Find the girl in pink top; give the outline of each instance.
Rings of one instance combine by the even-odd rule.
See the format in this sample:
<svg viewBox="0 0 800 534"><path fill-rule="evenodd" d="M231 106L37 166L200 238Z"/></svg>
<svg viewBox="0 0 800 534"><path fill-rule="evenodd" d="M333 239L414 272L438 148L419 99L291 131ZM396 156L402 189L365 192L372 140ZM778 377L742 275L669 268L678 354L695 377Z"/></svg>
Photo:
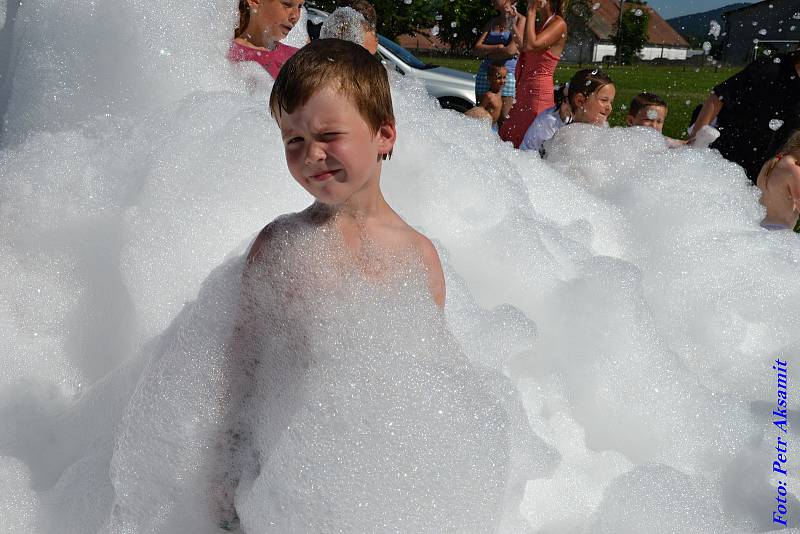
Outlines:
<svg viewBox="0 0 800 534"><path fill-rule="evenodd" d="M228 55L230 61L255 61L264 67L274 79L285 62L295 53L297 49L280 43L281 39L285 38L300 18L300 10L304 0L239 0L240 22L236 30Z"/></svg>
<svg viewBox="0 0 800 534"><path fill-rule="evenodd" d="M530 125L539 113L554 106L554 83L553 78L559 59L567 40L567 26L562 15L569 0L528 0L528 14L516 69L516 101L500 130L500 135L503 140L511 140L515 147L519 147ZM538 28L536 22L537 10L542 22Z"/></svg>

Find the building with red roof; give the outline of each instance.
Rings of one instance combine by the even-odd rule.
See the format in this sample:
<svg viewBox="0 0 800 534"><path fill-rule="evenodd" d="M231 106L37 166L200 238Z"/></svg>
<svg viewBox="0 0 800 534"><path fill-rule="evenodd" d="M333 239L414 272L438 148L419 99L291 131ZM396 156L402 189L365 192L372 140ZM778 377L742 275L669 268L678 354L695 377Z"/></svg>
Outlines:
<svg viewBox="0 0 800 534"><path fill-rule="evenodd" d="M620 15L620 0L588 0L592 11L592 16L584 29L570 29L570 36L562 58L567 61L580 62L600 62L606 57L614 57L617 49L610 39L616 30L616 25ZM638 10L648 14L648 41L640 54L640 59L649 60L660 58L679 60L686 59L690 44L679 34L651 7L634 2L625 2L625 9Z"/></svg>

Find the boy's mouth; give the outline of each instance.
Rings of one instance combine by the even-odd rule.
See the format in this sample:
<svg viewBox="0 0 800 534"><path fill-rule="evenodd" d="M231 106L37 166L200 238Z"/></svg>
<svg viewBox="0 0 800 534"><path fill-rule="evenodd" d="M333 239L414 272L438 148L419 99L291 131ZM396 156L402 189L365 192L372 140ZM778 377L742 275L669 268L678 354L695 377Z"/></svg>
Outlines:
<svg viewBox="0 0 800 534"><path fill-rule="evenodd" d="M307 176L310 180L318 182L323 182L328 180L334 177L338 170L326 170Z"/></svg>
<svg viewBox="0 0 800 534"><path fill-rule="evenodd" d="M283 24L279 26L282 31L284 35L288 35L288 33L292 30L292 26L284 24Z"/></svg>

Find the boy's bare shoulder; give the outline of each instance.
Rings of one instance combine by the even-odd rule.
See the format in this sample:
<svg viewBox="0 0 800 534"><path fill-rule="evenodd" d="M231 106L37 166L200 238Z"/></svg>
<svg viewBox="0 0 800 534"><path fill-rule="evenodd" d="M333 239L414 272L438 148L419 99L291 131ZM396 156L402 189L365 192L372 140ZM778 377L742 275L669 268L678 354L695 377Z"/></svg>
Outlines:
<svg viewBox="0 0 800 534"><path fill-rule="evenodd" d="M423 234L417 231L412 228L416 248L418 249L423 259L427 263L434 260L440 271L441 269L440 258L434 245L430 239Z"/></svg>
<svg viewBox="0 0 800 534"><path fill-rule="evenodd" d="M290 238L293 233L300 227L301 223L307 222L308 218L306 212L301 212L289 214L281 215L266 225L259 233L251 245L247 255L247 264L252 264L263 260L273 244L280 238Z"/></svg>
<svg viewBox="0 0 800 534"><path fill-rule="evenodd" d="M445 284L445 280L440 258L434 245L428 237L409 226L408 227L412 241L412 245L418 253L427 272L428 278L428 283L433 299L439 308L443 308L446 295Z"/></svg>

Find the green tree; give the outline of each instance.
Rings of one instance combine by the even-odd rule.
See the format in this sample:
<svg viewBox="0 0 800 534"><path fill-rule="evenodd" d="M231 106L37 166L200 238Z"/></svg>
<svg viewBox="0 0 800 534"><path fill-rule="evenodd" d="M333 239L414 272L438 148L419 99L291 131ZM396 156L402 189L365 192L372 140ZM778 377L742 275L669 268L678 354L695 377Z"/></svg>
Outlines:
<svg viewBox="0 0 800 534"><path fill-rule="evenodd" d="M614 35L610 37L617 48L619 60L623 64L630 64L635 56L641 51L649 39L648 29L649 17L649 13L644 4L627 2L620 21L615 26L616 30Z"/></svg>
<svg viewBox="0 0 800 534"><path fill-rule="evenodd" d="M488 21L498 14L489 0L436 0L432 1L420 0L413 1L427 3L431 9L430 15L433 19L433 28L439 39L448 44L455 50L468 50L473 48L479 36L483 32ZM520 1L517 5L519 11L524 14L526 7L525 1Z"/></svg>
<svg viewBox="0 0 800 534"><path fill-rule="evenodd" d="M591 6L592 0L573 0L565 13L565 21L567 24L569 36L568 41L573 45L577 46L579 50L579 56L578 60L581 65L585 61L591 61L591 45L594 35L589 27L589 23L594 13Z"/></svg>
<svg viewBox="0 0 800 534"><path fill-rule="evenodd" d="M497 15L490 1L448 0L432 3L435 7L434 20L438 38L451 46L451 48L464 50L472 48L482 32L488 20Z"/></svg>

